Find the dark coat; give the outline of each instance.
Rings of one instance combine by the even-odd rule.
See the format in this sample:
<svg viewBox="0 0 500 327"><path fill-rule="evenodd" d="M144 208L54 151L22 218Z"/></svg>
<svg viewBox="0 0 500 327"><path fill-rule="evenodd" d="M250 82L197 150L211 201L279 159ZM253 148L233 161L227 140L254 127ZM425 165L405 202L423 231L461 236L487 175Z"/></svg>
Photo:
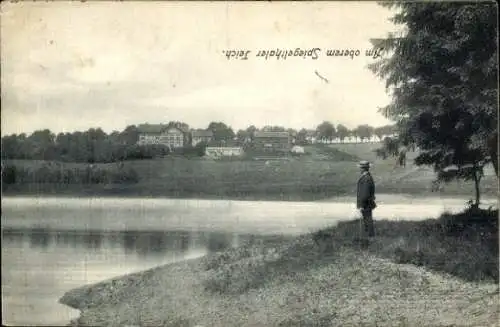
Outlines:
<svg viewBox="0 0 500 327"><path fill-rule="evenodd" d="M367 173L362 174L358 181L357 188L357 209L373 209L376 207L375 200L375 184L371 175L368 171Z"/></svg>

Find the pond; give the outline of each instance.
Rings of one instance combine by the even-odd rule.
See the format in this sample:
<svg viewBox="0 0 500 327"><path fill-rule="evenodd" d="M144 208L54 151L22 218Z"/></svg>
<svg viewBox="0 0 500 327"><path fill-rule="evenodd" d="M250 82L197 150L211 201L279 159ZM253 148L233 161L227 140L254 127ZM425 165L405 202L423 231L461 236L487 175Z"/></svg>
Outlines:
<svg viewBox="0 0 500 327"><path fill-rule="evenodd" d="M2 199L2 283L3 323L7 325L65 325L80 313L58 303L59 298L70 289L117 276L147 269L159 265L202 256L208 253L236 246L247 239L264 235L295 235L333 225L342 220L352 219L358 216L351 198L342 198L319 202L223 201L208 200L105 198L39 198L14 197ZM437 216L444 211L458 211L464 208L465 199L421 198L417 199L401 196L381 195L377 198L379 206L374 214L374 219L423 219Z"/></svg>

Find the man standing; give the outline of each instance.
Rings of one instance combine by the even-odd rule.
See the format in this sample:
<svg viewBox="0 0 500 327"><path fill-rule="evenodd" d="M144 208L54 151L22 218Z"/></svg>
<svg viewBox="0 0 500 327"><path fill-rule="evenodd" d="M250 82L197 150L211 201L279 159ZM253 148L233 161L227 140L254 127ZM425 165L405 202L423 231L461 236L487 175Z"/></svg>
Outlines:
<svg viewBox="0 0 500 327"><path fill-rule="evenodd" d="M373 237L375 233L372 215L372 210L376 208L375 197L375 184L373 179L369 171L370 165L369 161L361 161L358 165L361 171L361 175L358 181L357 188L357 208L361 211L364 227L365 233L367 233L369 237Z"/></svg>
<svg viewBox="0 0 500 327"><path fill-rule="evenodd" d="M398 156L398 160L400 168L401 167L405 167L406 165L406 157L407 149L404 145L399 151Z"/></svg>

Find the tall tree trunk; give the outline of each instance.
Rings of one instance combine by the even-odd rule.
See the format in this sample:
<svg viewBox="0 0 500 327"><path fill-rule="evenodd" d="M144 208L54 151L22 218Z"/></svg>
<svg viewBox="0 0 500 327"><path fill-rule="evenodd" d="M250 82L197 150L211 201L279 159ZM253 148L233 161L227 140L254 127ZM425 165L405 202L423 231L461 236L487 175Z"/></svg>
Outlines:
<svg viewBox="0 0 500 327"><path fill-rule="evenodd" d="M489 152L493 166L494 166L495 173L498 179L498 133L494 133L490 139L488 141L488 146Z"/></svg>
<svg viewBox="0 0 500 327"><path fill-rule="evenodd" d="M474 207L478 208L480 203L480 182L481 178L480 171L477 169L475 169L474 173L475 191L475 200Z"/></svg>

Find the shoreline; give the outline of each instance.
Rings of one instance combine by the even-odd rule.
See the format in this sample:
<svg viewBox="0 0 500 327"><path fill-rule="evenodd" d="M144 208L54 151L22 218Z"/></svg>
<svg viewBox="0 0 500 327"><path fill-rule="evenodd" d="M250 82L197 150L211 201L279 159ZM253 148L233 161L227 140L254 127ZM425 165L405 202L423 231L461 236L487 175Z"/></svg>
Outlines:
<svg viewBox="0 0 500 327"><path fill-rule="evenodd" d="M465 318L468 325L494 326L498 313L498 273L490 279L484 276L498 266L498 255L488 242L498 241L498 224L489 241L472 237L466 240L461 236L433 237L427 227L444 222L433 219L425 222L399 222L377 221L376 228L381 234L368 248L359 248L353 237L359 225L350 221L314 234L304 234L290 239L257 241L203 257L170 264L80 287L69 291L58 302L82 311L74 326L106 325L111 326L127 325L186 326L295 326L299 323L308 326L327 324L353 326L363 324L393 325L402 318L408 326L428 326L463 325ZM422 264L413 263L412 258L398 257L398 250L413 257L421 250L430 259ZM329 233L333 243L316 243L317 237ZM455 263L440 263L436 260L440 255ZM472 227L471 231L479 235L483 230ZM488 261L496 258L496 264Z"/></svg>
<svg viewBox="0 0 500 327"><path fill-rule="evenodd" d="M293 202L328 202L337 199L354 199L355 195L349 192L341 192L334 194L326 194L321 196L308 194L292 194L274 195L258 193L250 195L229 195L205 194L184 192L162 193L159 192L150 194L139 192L113 192L98 190L70 190L65 189L52 192L36 190L2 190L2 196L10 198L23 198L27 197L48 198L84 198L88 199L93 198L158 199L187 200L206 200L229 201L257 201L270 202L274 201ZM412 190L409 192L401 192L397 190L383 188L377 191L378 195L396 195L402 198L426 199L429 198L452 199L472 199L474 195L469 192L428 192L428 190ZM496 198L496 191L484 190L482 194L482 199L489 201Z"/></svg>
<svg viewBox="0 0 500 327"><path fill-rule="evenodd" d="M247 298L242 301L232 295L219 298L205 297L202 302L213 301L220 312L209 312L210 317L205 317L203 309L194 311L192 317L171 301L178 301L186 306L192 300L184 295L173 295L185 288L194 288L203 286L197 276L205 275L201 267L204 257L157 267L136 273L120 276L91 285L68 291L60 298L59 303L81 312L78 317L69 322L67 326L79 327L100 325L115 326L125 325L132 326L154 325L159 326L254 326L246 321L247 318L259 319L260 314L251 314L253 310L270 315L276 314L274 310L267 310L259 306L253 309L248 305L259 305L259 295L251 291L249 297L257 297L251 300ZM456 324L462 322L466 315L471 319L476 319L480 326L495 326L498 310L495 304L498 300L498 286L494 284L481 284L465 282L452 277L421 269L411 264L399 265L387 260L346 250L342 263L347 271L353 271L355 263L364 269L363 277L371 273L375 275L390 272L391 280L418 287L412 284L427 284L426 289L433 288L439 289L437 297L417 291L409 291L411 297L402 303L400 311L389 316L400 315L409 326L447 326L450 320ZM144 282L168 289L175 300L169 300L169 307L158 307L158 303L151 304L156 312L168 311L167 319L146 316L155 314L150 311L143 314L139 306L127 301L126 307L134 312L128 316L140 316L149 323L141 324L135 319L131 321L115 316L123 314L119 300L126 296L126 290L130 288L140 291L136 286ZM369 302L370 308L364 308L363 318L344 313L341 317L335 317L343 325L354 326L360 323L370 323L370 315L378 315L377 310L381 308L377 303ZM445 318L430 314L426 315L422 306L417 304L422 298L431 297L427 300L437 306L454 306L458 308L449 309ZM294 285L299 281L292 281L289 286L272 285L273 291L265 293L275 293L287 297L286 291L300 293L302 286ZM342 298L348 303L357 302L357 307L366 301L358 288L354 285L352 299L347 298L344 286ZM292 315L286 320L290 325L307 319L301 303L294 306L302 312L295 315L288 312L280 315ZM238 301L238 305L246 306L246 312L239 312L240 320L236 323L231 321L236 306L232 301ZM467 308L468 314L460 310L465 306L472 305L479 300L483 300L482 305L473 309ZM300 297L308 298L306 294L293 294L300 298L292 301L301 302ZM167 283L161 276L169 275L173 280ZM317 315L320 321L326 318L323 312ZM409 316L404 316L404 311L408 312L409 304L411 309ZM319 272L316 278L322 278L325 273ZM467 319L467 325L478 325ZM264 326L277 326L269 321ZM220 318L224 318L224 324L218 325ZM176 280L182 287L172 285ZM385 318L385 322L390 324L391 319ZM346 259L350 259L351 264L347 266ZM319 297L324 297L314 292L309 292ZM450 294L457 302L449 300ZM379 301L390 300L384 296ZM380 290L380 286L372 284L375 288ZM389 292L396 295L397 289ZM194 291L197 295L204 291ZM363 290L368 285L359 287ZM463 295L465 300L459 299Z"/></svg>

